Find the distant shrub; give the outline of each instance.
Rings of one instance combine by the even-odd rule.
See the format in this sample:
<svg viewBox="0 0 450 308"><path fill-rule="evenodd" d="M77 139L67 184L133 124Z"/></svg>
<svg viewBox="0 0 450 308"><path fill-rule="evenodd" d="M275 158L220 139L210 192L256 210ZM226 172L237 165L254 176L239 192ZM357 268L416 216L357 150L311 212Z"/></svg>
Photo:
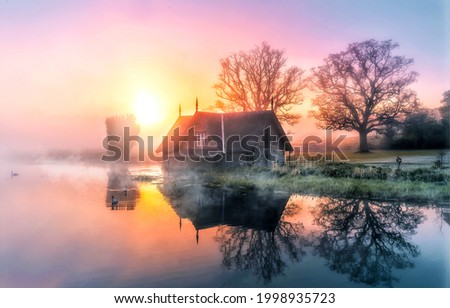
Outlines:
<svg viewBox="0 0 450 308"><path fill-rule="evenodd" d="M252 177L255 176L269 178L279 178L289 176L320 176L332 178L344 178L357 179L378 180L407 181L431 183L444 183L448 182L450 178L450 174L434 168L421 168L409 170L407 169L394 169L385 167L361 164L345 163L330 163L317 166L313 166L300 168L290 168L278 167L274 168L260 167L244 168L240 170L239 174Z"/></svg>
<svg viewBox="0 0 450 308"><path fill-rule="evenodd" d="M368 179L381 180L405 180L421 182L448 182L450 178L450 174L438 171L434 168L421 168L410 170L393 170L388 167L373 166L361 164L339 163L330 163L319 168L320 174L327 177L338 178Z"/></svg>
<svg viewBox="0 0 450 308"><path fill-rule="evenodd" d="M357 165L354 165L346 163L329 163L331 164L326 164L321 167L321 174L328 177L340 178L345 177L352 177L352 176L354 169Z"/></svg>
<svg viewBox="0 0 450 308"><path fill-rule="evenodd" d="M319 175L321 173L319 169L317 168L300 168L299 171L300 175L304 176L315 175Z"/></svg>
<svg viewBox="0 0 450 308"><path fill-rule="evenodd" d="M429 182L445 182L449 180L449 176L446 174L437 171L432 169L420 168L409 171L405 173L407 181L408 180L414 181Z"/></svg>

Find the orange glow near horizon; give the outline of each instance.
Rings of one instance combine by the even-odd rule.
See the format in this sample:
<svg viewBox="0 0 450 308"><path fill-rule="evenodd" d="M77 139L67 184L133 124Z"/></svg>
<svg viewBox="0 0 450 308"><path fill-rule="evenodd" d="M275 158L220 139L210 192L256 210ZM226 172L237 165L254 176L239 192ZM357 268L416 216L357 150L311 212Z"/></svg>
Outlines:
<svg viewBox="0 0 450 308"><path fill-rule="evenodd" d="M231 5L227 2L200 1L198 5L175 0L170 7L162 2L138 1L58 1L58 5L40 1L30 2L4 1L0 3L0 73L0 83L5 91L0 91L0 105L6 112L0 113L0 121L3 126L2 142L7 152L46 150L65 148L72 150L101 148L106 117L121 114L134 113L141 127L141 134L156 136L166 134L178 116L178 106L181 105L182 116L195 113L195 97L199 98L199 110L209 110L218 98L212 86L220 73L220 60L235 52L248 50L266 40L273 48L285 50L289 66L295 65L305 70L305 79L311 68L321 65L328 54L343 51L349 43L371 38L378 39L391 38L402 46L396 53L415 59L414 69L420 73L419 81L412 86L426 107L439 107L442 94L448 87L448 58L446 39L448 26L443 12L444 0L431 4L410 5L406 11L403 6L384 1L366 10L364 4L353 5L329 4L325 1L298 1L282 5L268 1L263 5L241 2ZM295 132L295 138L318 133L313 119L308 118L311 96L306 88L304 104L292 110L302 114L301 122L293 127L285 126L285 130ZM434 20L422 23L410 22L412 14L425 14L421 21ZM387 23L378 23L382 17ZM334 14L338 8L342 14Z"/></svg>

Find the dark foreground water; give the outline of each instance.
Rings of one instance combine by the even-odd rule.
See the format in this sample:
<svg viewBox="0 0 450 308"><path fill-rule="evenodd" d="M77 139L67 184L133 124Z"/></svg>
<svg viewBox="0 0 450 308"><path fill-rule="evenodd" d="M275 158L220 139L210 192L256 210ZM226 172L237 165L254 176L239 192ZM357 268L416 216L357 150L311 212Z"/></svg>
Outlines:
<svg viewBox="0 0 450 308"><path fill-rule="evenodd" d="M0 287L450 287L450 210L434 205L421 206L403 203L290 195L275 191L257 191L221 190L194 185L189 179L166 180L158 179L150 183L135 183L129 178L132 173L158 175L158 169L116 170L86 165L41 164L14 166L19 175L11 178L9 169L1 169L0 234Z"/></svg>

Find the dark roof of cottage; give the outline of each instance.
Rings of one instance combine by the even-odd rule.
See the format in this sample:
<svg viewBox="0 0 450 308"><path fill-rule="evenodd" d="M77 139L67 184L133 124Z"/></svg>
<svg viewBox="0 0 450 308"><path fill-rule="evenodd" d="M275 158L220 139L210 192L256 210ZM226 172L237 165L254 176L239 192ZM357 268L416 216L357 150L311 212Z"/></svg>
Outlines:
<svg viewBox="0 0 450 308"><path fill-rule="evenodd" d="M250 135L261 137L266 127L276 130L271 133L276 135L284 145L285 151L292 151L293 149L282 127L275 114L271 109L267 111L235 112L233 113L218 113L197 111L193 116L180 116L172 126L165 138L174 135L174 132L178 127L180 135L187 135L189 129L194 128L196 133L206 133L207 136L214 136L222 137L222 118L223 116L224 138L226 141L230 136L235 135L242 137ZM218 145L218 149L222 150L222 145ZM161 152L161 144L157 149Z"/></svg>
<svg viewBox="0 0 450 308"><path fill-rule="evenodd" d="M174 132L176 128L179 128L180 130L180 135L184 135L187 134L187 129L191 120L193 116L179 116L168 132L167 136L171 136L174 135Z"/></svg>

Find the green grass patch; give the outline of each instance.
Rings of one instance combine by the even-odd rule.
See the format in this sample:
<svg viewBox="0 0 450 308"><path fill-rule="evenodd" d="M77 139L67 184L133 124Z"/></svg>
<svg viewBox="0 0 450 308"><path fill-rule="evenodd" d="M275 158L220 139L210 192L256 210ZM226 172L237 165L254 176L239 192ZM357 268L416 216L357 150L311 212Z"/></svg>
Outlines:
<svg viewBox="0 0 450 308"><path fill-rule="evenodd" d="M273 170L262 168L264 169L243 168L238 171L231 170L209 171L199 174L196 178L202 185L230 189L251 190L255 189L272 190L282 190L292 193L351 198L361 198L387 200L395 200L419 202L448 202L450 198L449 172L428 168L420 168L412 170L400 171L384 167L368 166L360 164L335 163L326 165L301 169L293 169L281 168Z"/></svg>
<svg viewBox="0 0 450 308"><path fill-rule="evenodd" d="M337 180L334 178L312 175L314 176L303 176L287 175L280 177L254 177L231 173L217 177L215 185L233 189L248 189L283 190L293 193L352 198L360 198L390 200L392 199L405 201L424 202L434 201L439 202L448 201L450 198L450 188L448 184L427 183L407 181L396 181L357 179L345 178Z"/></svg>
<svg viewBox="0 0 450 308"><path fill-rule="evenodd" d="M371 152L365 153L356 152L344 151L344 153L350 161L367 161L383 159L390 159L394 161L397 155L404 157L409 157L413 156L422 157L435 157L439 154L440 150L372 150Z"/></svg>

